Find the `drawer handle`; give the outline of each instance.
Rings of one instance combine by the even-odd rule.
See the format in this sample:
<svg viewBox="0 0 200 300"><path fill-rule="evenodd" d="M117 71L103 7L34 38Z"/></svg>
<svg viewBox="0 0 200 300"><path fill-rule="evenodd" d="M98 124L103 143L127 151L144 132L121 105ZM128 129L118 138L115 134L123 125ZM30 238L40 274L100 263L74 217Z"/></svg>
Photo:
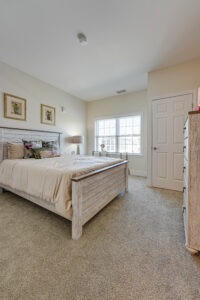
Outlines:
<svg viewBox="0 0 200 300"><path fill-rule="evenodd" d="M186 130L186 127L184 127L184 130Z"/></svg>
<svg viewBox="0 0 200 300"><path fill-rule="evenodd" d="M186 189L186 187L183 187L183 194Z"/></svg>
<svg viewBox="0 0 200 300"><path fill-rule="evenodd" d="M182 208L182 212L183 214L186 209L186 207L184 205Z"/></svg>
<svg viewBox="0 0 200 300"><path fill-rule="evenodd" d="M184 165L183 170L183 174L184 172L184 171L186 168Z"/></svg>
<svg viewBox="0 0 200 300"><path fill-rule="evenodd" d="M186 147L187 146L183 146L183 153L185 151Z"/></svg>

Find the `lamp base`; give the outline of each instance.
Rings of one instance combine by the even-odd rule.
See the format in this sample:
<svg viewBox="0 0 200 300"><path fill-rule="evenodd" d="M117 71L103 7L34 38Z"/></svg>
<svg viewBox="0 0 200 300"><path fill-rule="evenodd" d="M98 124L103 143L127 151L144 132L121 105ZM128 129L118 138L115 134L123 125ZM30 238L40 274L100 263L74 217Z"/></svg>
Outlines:
<svg viewBox="0 0 200 300"><path fill-rule="evenodd" d="M77 155L80 155L80 147L78 143L77 146Z"/></svg>

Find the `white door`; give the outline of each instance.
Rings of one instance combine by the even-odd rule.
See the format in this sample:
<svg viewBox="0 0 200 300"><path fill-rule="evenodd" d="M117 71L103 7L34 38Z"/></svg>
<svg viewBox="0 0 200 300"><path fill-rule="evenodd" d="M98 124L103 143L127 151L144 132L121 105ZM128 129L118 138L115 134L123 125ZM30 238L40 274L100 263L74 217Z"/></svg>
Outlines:
<svg viewBox="0 0 200 300"><path fill-rule="evenodd" d="M152 186L163 188L181 191L183 187L183 143L184 139L183 134L183 129L188 111L191 111L193 107L193 94L185 94L187 95L176 96L153 101L152 113L153 131L153 137L152 144L153 148L152 153Z"/></svg>

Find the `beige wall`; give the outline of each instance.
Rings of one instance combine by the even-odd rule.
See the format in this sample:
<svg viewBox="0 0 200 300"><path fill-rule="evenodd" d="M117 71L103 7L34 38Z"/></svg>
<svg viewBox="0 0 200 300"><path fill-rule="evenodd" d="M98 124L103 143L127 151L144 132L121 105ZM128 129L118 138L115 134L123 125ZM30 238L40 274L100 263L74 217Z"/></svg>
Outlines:
<svg viewBox="0 0 200 300"><path fill-rule="evenodd" d="M46 130L64 131L63 137L79 134L85 135L85 142L81 149L82 153L88 152L89 154L94 148L94 118L143 112L143 156L129 156L131 172L140 175L146 175L147 169L147 110L148 104L150 112L151 99L160 97L175 93L179 93L191 90L196 90L200 83L200 58L182 64L176 65L160 70L150 72L148 76L148 89L146 90L99 100L87 103L68 94L24 73L19 71L12 67L0 62L0 126L6 126ZM3 118L3 92L10 93L27 99L27 122L17 121ZM56 126L51 126L40 124L40 105L41 103L56 107L57 115L57 119ZM69 153L75 149L74 145L65 144L64 150ZM88 112L88 148L87 146L86 125L87 117ZM148 135L151 136L151 121L149 117ZM66 112L61 113L61 106L65 106Z"/></svg>
<svg viewBox="0 0 200 300"><path fill-rule="evenodd" d="M193 93L194 105L198 104L197 103L197 89L200 85L200 58L183 63L175 65L170 67L148 73L148 78L148 184L151 185L151 179L152 173L151 171L152 167L151 163L152 147L152 133L151 108L152 100L171 95L179 94L191 91Z"/></svg>
<svg viewBox="0 0 200 300"><path fill-rule="evenodd" d="M200 58L185 63L176 65L156 71L150 72L148 76L148 96L149 100L153 98L156 98L170 94L183 92L193 90L200 86Z"/></svg>
<svg viewBox="0 0 200 300"><path fill-rule="evenodd" d="M76 150L76 145L65 144L65 137L73 135L80 134L85 136L85 143L81 150L83 154L87 148L86 126L87 110L87 106L86 102L79 99L51 86L16 69L0 62L0 126L4 126L22 128L56 131L63 131L62 139L63 149L66 152L71 153L71 151ZM19 121L3 118L3 93L6 92L27 99L27 121ZM40 104L45 104L56 107L56 126L46 125L40 123ZM65 107L66 111L65 113L61 113L61 106Z"/></svg>
<svg viewBox="0 0 200 300"><path fill-rule="evenodd" d="M116 96L99 100L98 101L88 102L88 153L90 154L94 148L94 126L95 118L111 116L119 115L128 114L142 113L143 119L143 152L142 156L129 156L129 165L131 173L137 175L146 176L147 172L147 92L145 89L144 91L136 92L128 94Z"/></svg>

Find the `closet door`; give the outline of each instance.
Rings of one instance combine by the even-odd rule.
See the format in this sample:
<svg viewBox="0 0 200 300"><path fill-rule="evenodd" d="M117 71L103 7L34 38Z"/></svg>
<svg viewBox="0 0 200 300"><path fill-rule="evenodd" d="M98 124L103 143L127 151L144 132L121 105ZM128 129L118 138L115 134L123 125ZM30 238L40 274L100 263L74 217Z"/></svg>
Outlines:
<svg viewBox="0 0 200 300"><path fill-rule="evenodd" d="M163 188L181 191L183 188L183 149L184 142L183 129L188 112L192 110L193 104L193 94L187 94L185 95L177 96L153 101L152 113L153 127L153 136L152 143L153 141L152 164L152 180L153 186Z"/></svg>

